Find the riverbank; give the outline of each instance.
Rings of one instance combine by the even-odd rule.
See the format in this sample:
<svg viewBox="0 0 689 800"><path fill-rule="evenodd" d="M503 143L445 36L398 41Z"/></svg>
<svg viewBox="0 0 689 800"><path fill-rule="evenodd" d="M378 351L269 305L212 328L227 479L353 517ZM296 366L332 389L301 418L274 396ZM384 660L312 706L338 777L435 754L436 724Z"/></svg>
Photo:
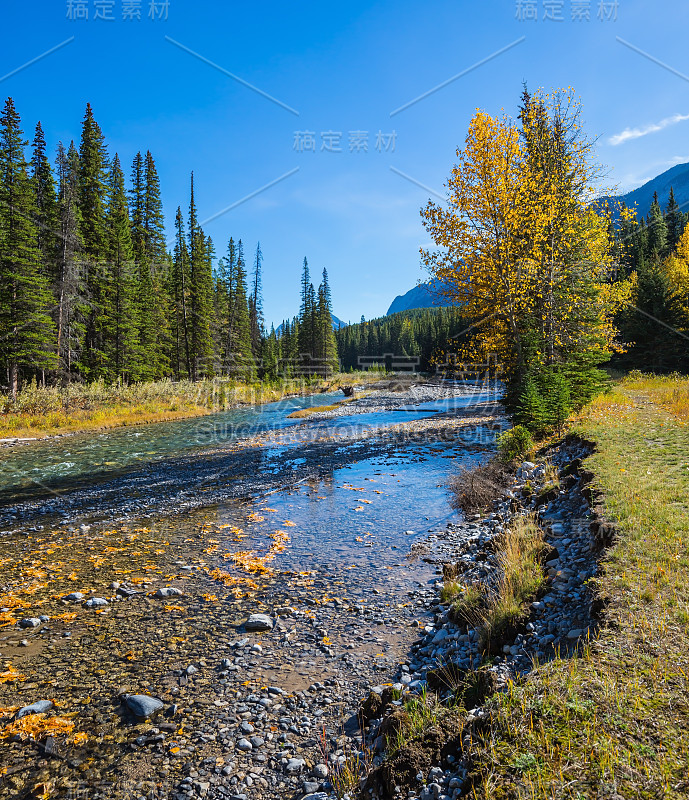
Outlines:
<svg viewBox="0 0 689 800"><path fill-rule="evenodd" d="M379 373L353 373L345 375L334 375L326 379L288 379L276 385L258 383L244 384L225 379L219 379L196 382L169 380L129 385L95 383L83 386L74 384L64 388L29 385L23 389L16 401L0 396L0 444L6 446L24 441L75 433L199 417L244 406L254 406L277 401L285 397L332 391L343 385L356 386L377 382L383 375Z"/></svg>
<svg viewBox="0 0 689 800"><path fill-rule="evenodd" d="M637 378L620 383L612 393L598 398L579 416L571 436L537 455L557 465L559 487L543 486L546 463L523 464L504 499L487 516L447 529L455 542L446 555L445 578L457 573L464 586L496 586L505 563L503 530L510 536L524 513L538 521L547 549L543 588L537 592L522 621L487 651L481 635L481 612L458 619L443 590L435 596L435 620L412 650L412 662L396 678L416 688L397 710L383 693L369 730L368 745L387 751L375 758L364 796L396 797L396 786L406 798L487 798L687 797L689 656L689 500L689 432L685 419L689 380Z"/></svg>

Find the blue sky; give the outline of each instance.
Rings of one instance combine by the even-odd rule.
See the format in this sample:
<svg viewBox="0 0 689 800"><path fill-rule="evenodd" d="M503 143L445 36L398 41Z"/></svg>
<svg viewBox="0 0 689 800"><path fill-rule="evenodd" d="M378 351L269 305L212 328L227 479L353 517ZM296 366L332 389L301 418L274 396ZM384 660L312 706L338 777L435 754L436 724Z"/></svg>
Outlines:
<svg viewBox="0 0 689 800"><path fill-rule="evenodd" d="M265 318L276 323L297 311L301 262L306 254L314 274L328 267L336 314L346 320L383 315L392 299L424 277L419 265L419 247L428 244L418 213L431 191L440 193L475 109L515 114L523 80L533 89L573 86L582 99L587 132L598 139L599 160L609 168L609 183L625 191L689 157L689 4L682 0L604 2L573 0L437 0L433 2L221 2L182 0L156 3L156 19L149 18L151 0L4 0L3 11L4 44L0 55L0 95L14 97L28 139L40 118L52 152L58 141L78 140L85 104L90 101L110 148L128 166L137 150L151 149L160 171L168 231L178 204L187 210L189 174L194 169L200 215L221 254L230 235L243 239L249 257L260 239L264 256ZM316 151L301 149L307 140L312 132ZM141 19L124 19L140 6Z"/></svg>

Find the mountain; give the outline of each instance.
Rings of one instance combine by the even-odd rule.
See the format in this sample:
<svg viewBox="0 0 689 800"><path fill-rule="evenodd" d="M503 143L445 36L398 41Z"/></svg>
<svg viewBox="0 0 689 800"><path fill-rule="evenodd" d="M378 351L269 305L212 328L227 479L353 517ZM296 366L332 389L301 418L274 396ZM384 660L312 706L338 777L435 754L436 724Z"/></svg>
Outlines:
<svg viewBox="0 0 689 800"><path fill-rule="evenodd" d="M434 279L432 281L420 284L411 289L403 295L399 295L394 299L386 314L390 315L398 312L421 308L438 307L442 306L446 307L452 304L440 294L440 283Z"/></svg>
<svg viewBox="0 0 689 800"><path fill-rule="evenodd" d="M331 314L331 317L333 325L333 330L336 331L344 327L348 327L349 323L344 322L333 314ZM276 334L279 336L282 332L283 324L281 323L276 330Z"/></svg>
<svg viewBox="0 0 689 800"><path fill-rule="evenodd" d="M628 207L636 207L637 218L646 217L653 199L654 192L657 192L661 208L665 209L669 197L670 187L674 189L675 199L682 211L686 213L689 209L689 163L682 163L671 168L639 187L623 195L610 198L601 198L598 202L606 200L615 200L624 202Z"/></svg>

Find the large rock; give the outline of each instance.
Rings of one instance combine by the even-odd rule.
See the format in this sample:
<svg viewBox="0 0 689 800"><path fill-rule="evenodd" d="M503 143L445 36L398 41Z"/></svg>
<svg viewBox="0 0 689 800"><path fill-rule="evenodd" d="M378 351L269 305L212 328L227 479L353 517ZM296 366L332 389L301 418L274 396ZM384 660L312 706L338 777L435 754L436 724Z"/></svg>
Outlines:
<svg viewBox="0 0 689 800"><path fill-rule="evenodd" d="M251 614L250 616L245 624L245 629L248 631L255 631L259 632L264 631L272 631L274 624L273 619L267 614Z"/></svg>
<svg viewBox="0 0 689 800"><path fill-rule="evenodd" d="M83 593L79 592L72 592L61 599L72 602L78 602L82 601L84 597Z"/></svg>
<svg viewBox="0 0 689 800"><path fill-rule="evenodd" d="M175 587L161 587L155 592L155 597L161 599L179 596L183 596L183 591Z"/></svg>
<svg viewBox="0 0 689 800"><path fill-rule="evenodd" d="M125 698L125 704L129 711L141 719L145 719L154 715L163 709L164 704L161 700L145 695L130 695Z"/></svg>
<svg viewBox="0 0 689 800"><path fill-rule="evenodd" d="M41 624L41 620L38 618L24 618L19 621L19 626L22 628L36 628Z"/></svg>
<svg viewBox="0 0 689 800"><path fill-rule="evenodd" d="M103 598L94 597L88 600L83 606L90 609L97 608L103 608L108 606L108 601Z"/></svg>
<svg viewBox="0 0 689 800"><path fill-rule="evenodd" d="M19 709L17 713L17 719L30 715L46 713L53 708L53 702L49 700L41 700L43 701L38 701L32 704Z"/></svg>

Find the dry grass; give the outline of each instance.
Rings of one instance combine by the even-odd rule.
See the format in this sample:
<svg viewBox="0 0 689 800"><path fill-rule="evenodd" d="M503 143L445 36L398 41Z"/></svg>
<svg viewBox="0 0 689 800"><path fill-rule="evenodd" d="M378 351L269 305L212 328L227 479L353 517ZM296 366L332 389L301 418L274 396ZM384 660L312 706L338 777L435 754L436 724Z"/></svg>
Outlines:
<svg viewBox="0 0 689 800"><path fill-rule="evenodd" d="M451 505L455 510L460 510L466 514L484 510L490 507L496 499L502 495L507 487L510 479L510 473L507 467L498 461L494 459L472 468L461 468L459 473L452 478L449 487L453 495L451 499Z"/></svg>
<svg viewBox="0 0 689 800"><path fill-rule="evenodd" d="M617 522L618 535L596 582L597 593L606 604L600 636L575 657L557 660L535 669L525 683L493 698L490 729L475 741L473 785L469 796L494 800L518 798L677 798L689 796L689 601L689 433L682 413L682 396L689 384L688 379L635 376L622 382L612 394L598 398L580 416L579 433L597 442L597 452L586 461L603 493L609 517Z"/></svg>
<svg viewBox="0 0 689 800"><path fill-rule="evenodd" d="M646 375L638 373L631 373L623 382L622 386L633 392L639 392L651 394L655 402L663 406L677 419L683 422L689 422L689 378L675 373L666 376Z"/></svg>

